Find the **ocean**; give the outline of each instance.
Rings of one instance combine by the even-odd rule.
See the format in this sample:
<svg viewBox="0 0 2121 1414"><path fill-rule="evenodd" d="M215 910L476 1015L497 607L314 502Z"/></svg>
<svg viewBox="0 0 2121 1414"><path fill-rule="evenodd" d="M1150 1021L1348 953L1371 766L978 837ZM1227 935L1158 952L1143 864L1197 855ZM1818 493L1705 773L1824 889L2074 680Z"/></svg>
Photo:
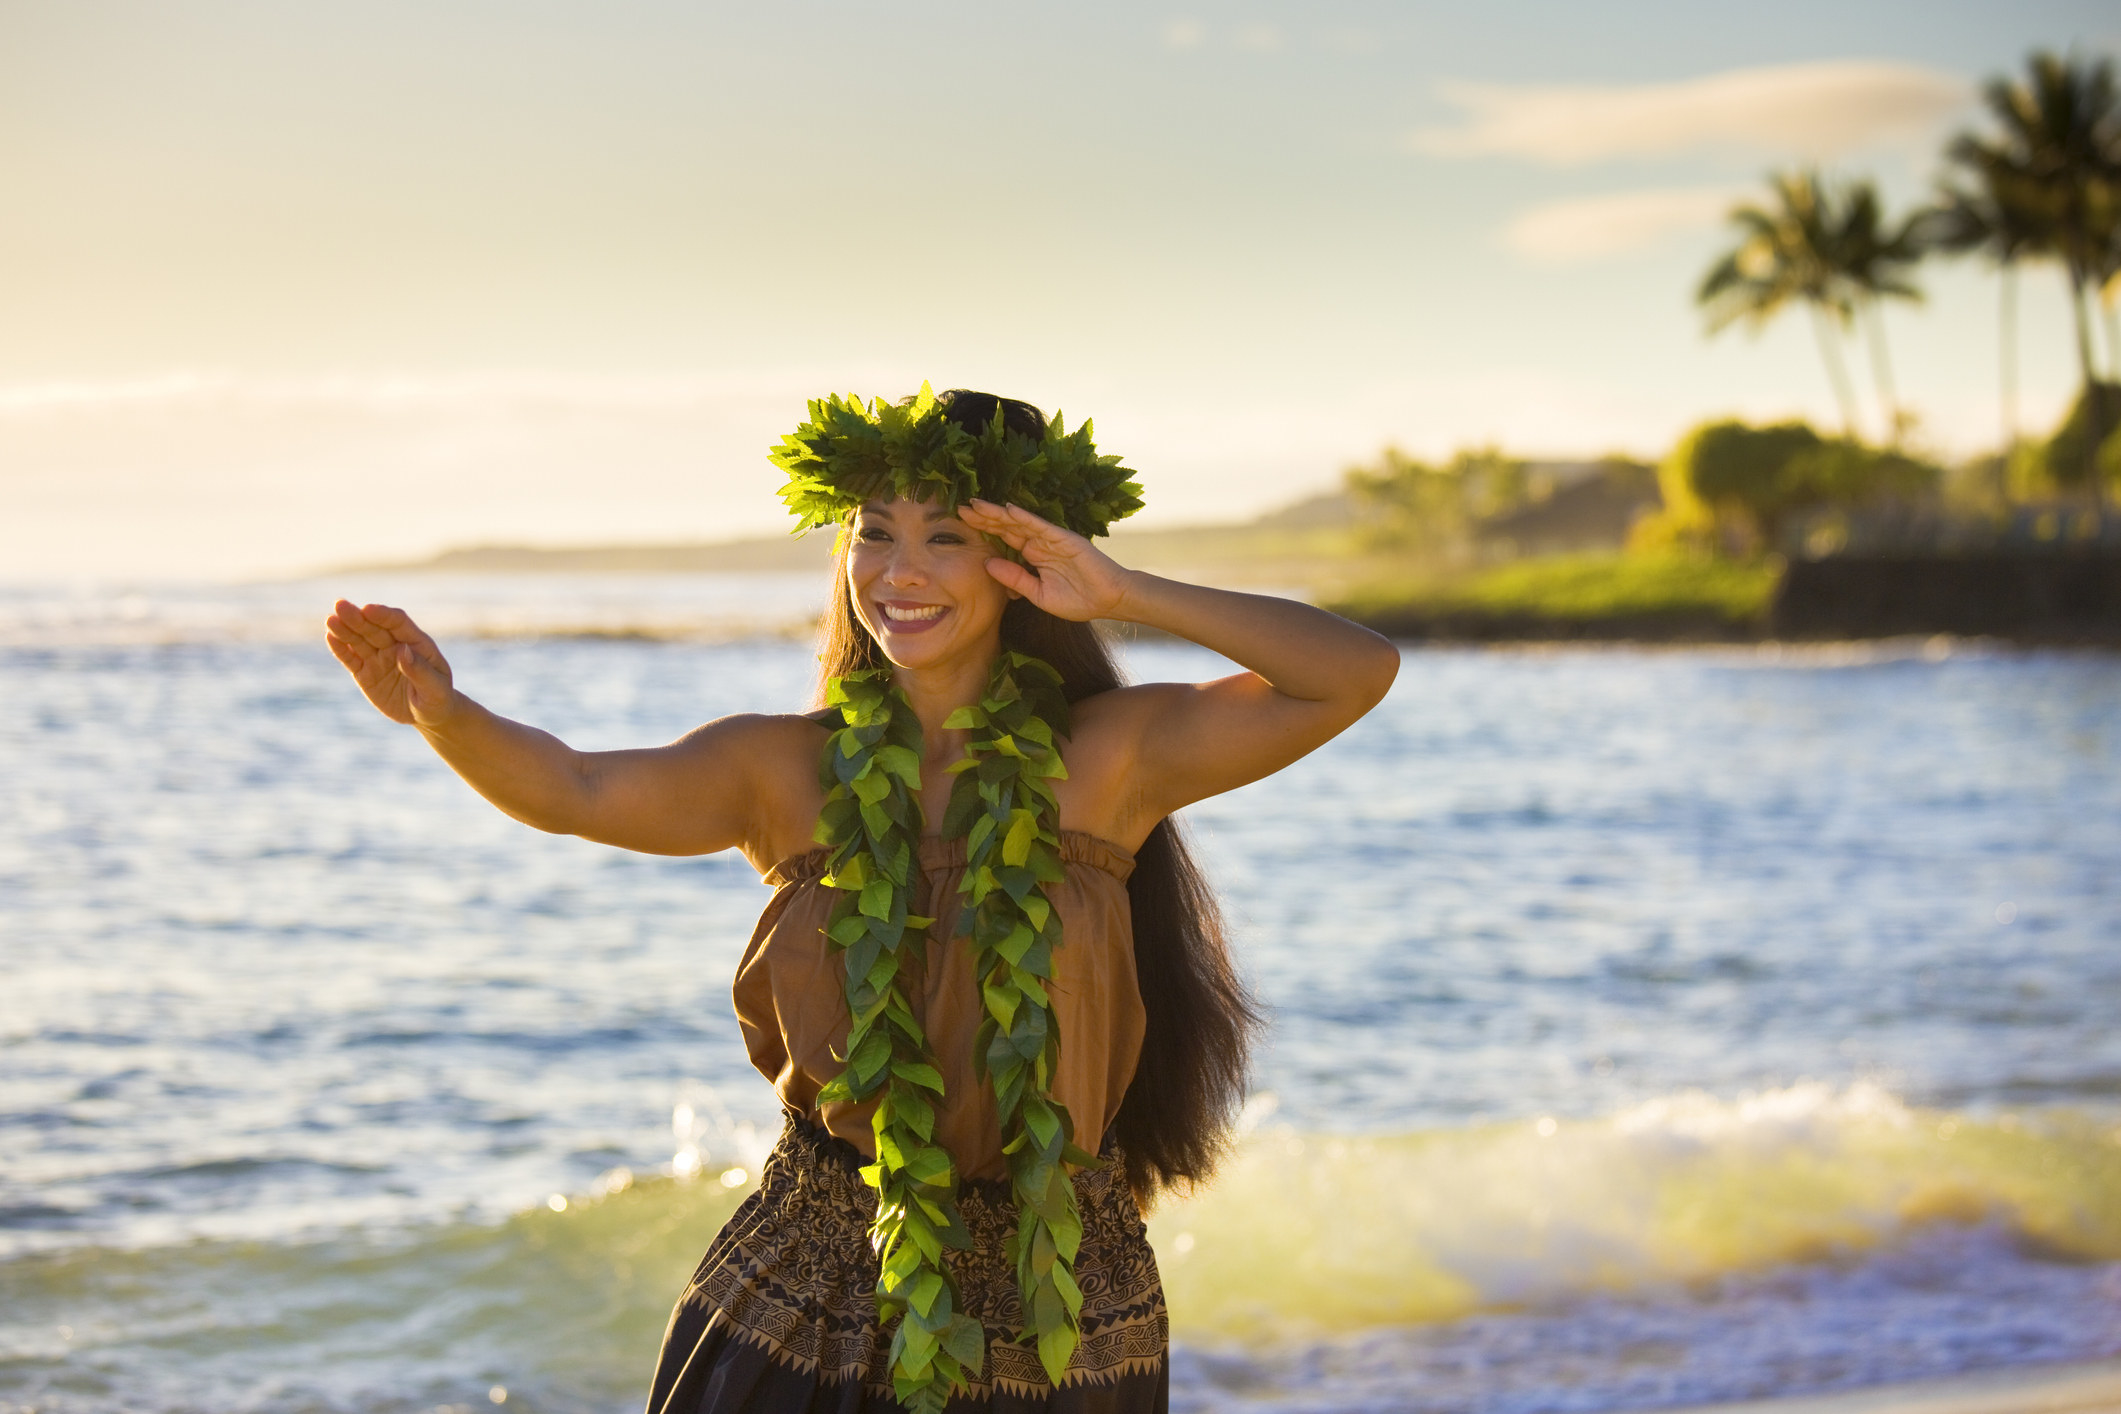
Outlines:
<svg viewBox="0 0 2121 1414"><path fill-rule="evenodd" d="M1236 1150L1214 1185L1151 1216L1174 1321L1173 1407L1249 1411L1598 1411L1655 1408L2121 1354L2121 658L1934 641L1817 648L1410 650L1392 696L1346 735L1280 775L1186 812L1272 1021ZM726 989L765 892L741 858L656 859L535 832L504 819L363 701L321 645L318 623L335 593L402 602L440 633L466 691L587 748L661 742L724 712L803 707L815 665L801 629L819 594L804 576L347 578L269 585L11 584L0 595L0 1411L619 1411L638 1407L668 1307L778 1128L770 1087L745 1062ZM1137 679L1201 679L1228 666L1186 644L1138 641L1124 651Z"/></svg>

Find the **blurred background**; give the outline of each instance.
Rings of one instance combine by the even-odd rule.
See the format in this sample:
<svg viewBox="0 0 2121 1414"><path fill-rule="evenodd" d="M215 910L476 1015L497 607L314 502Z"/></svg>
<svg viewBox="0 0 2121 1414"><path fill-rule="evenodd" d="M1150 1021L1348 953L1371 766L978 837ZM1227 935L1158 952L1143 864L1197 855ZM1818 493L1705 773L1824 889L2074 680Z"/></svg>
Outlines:
<svg viewBox="0 0 2121 1414"><path fill-rule="evenodd" d="M773 1137L771 1090L744 1062L725 989L765 893L740 859L649 860L512 825L362 702L317 639L332 597L399 602L441 635L467 691L590 749L666 740L720 713L806 706L827 547L787 537L765 451L818 395L986 387L1065 413L1139 470L1149 507L1110 541L1124 563L1323 601L1408 642L1400 685L1374 716L1290 772L1190 811L1274 1026L1225 1177L1151 1221L1173 1309L1179 1409L1613 1411L1973 1378L2017 1383L2121 1353L2121 515L2121 18L2099 3L1107 6L70 3L0 2L0 1410L617 1410L637 1404L668 1305ZM1137 676L1201 678L1229 666L1182 643L1128 644Z"/></svg>

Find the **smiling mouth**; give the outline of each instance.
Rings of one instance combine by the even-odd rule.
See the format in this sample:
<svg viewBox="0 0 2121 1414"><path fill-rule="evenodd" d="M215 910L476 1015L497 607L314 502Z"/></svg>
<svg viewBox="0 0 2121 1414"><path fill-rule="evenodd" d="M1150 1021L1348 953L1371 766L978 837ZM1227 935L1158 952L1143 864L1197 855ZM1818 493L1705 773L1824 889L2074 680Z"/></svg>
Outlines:
<svg viewBox="0 0 2121 1414"><path fill-rule="evenodd" d="M887 602L879 604L885 618L888 622L909 624L934 622L946 612L946 606L939 605L907 606L895 605Z"/></svg>

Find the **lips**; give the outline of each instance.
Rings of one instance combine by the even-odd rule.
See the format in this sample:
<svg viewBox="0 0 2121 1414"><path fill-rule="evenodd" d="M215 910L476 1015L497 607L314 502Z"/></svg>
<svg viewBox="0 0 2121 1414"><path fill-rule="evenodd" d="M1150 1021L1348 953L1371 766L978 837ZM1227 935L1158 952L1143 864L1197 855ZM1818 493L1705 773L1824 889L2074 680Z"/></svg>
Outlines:
<svg viewBox="0 0 2121 1414"><path fill-rule="evenodd" d="M898 633L918 633L932 628L949 613L948 606L900 601L878 601L883 623L892 631Z"/></svg>

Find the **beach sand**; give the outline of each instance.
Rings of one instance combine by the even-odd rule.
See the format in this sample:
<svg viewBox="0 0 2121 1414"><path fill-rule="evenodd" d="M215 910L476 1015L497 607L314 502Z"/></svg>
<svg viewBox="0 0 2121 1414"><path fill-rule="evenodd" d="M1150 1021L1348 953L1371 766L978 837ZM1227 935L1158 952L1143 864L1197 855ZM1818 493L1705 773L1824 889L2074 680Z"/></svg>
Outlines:
<svg viewBox="0 0 2121 1414"><path fill-rule="evenodd" d="M2121 1360L2079 1364L2033 1366L1980 1372L1949 1378L1822 1395L1754 1401L1670 1412L1679 1414L1791 1414L2121 1414Z"/></svg>

